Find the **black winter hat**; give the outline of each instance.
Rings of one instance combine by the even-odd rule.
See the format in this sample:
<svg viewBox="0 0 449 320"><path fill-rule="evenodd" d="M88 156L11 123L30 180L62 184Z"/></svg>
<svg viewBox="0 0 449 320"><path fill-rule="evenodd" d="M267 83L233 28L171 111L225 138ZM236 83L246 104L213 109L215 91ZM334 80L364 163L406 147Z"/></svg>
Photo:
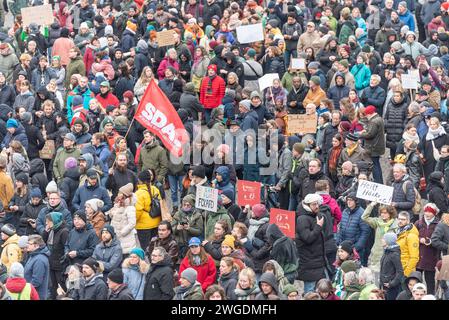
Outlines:
<svg viewBox="0 0 449 320"><path fill-rule="evenodd" d="M83 265L87 265L93 270L94 270L96 273L99 268L99 264L98 261L91 257L90 257L83 261Z"/></svg>
<svg viewBox="0 0 449 320"><path fill-rule="evenodd" d="M348 133L346 136L346 140L347 139L351 141L357 142L359 139L360 138L356 135L352 133Z"/></svg>
<svg viewBox="0 0 449 320"><path fill-rule="evenodd" d="M74 213L73 218L78 217L84 221L85 222L87 222L87 217L85 212L83 211L85 210L79 210Z"/></svg>
<svg viewBox="0 0 449 320"><path fill-rule="evenodd" d="M3 225L0 230L3 233L10 237L16 234L16 229L13 225L8 223L8 224Z"/></svg>
<svg viewBox="0 0 449 320"><path fill-rule="evenodd" d="M117 269L113 269L108 275L107 278L113 282L119 284L123 284L124 280L124 276L121 268L115 268Z"/></svg>
<svg viewBox="0 0 449 320"><path fill-rule="evenodd" d="M29 178L27 174L22 172L22 173L17 174L15 177L16 181L20 181L21 182L25 185L28 185L29 181Z"/></svg>
<svg viewBox="0 0 449 320"><path fill-rule="evenodd" d="M339 246L339 248L350 254L353 252L354 245L353 242L349 240L344 240L346 241L341 242Z"/></svg>
<svg viewBox="0 0 449 320"><path fill-rule="evenodd" d="M197 165L193 170L192 175L204 179L206 177L205 170L205 169L203 165Z"/></svg>
<svg viewBox="0 0 449 320"><path fill-rule="evenodd" d="M105 225L102 229L101 233L102 232L106 231L106 232L110 233L113 239L116 237L116 234L113 226L109 225Z"/></svg>

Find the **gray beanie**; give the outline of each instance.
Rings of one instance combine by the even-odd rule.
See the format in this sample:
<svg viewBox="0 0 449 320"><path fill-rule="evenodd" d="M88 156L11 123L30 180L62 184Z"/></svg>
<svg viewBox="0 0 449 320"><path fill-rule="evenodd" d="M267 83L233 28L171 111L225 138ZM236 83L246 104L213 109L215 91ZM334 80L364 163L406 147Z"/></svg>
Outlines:
<svg viewBox="0 0 449 320"><path fill-rule="evenodd" d="M105 36L109 35L113 35L114 31L113 32L113 27L111 25L107 25L105 28L104 35L105 33Z"/></svg>
<svg viewBox="0 0 449 320"><path fill-rule="evenodd" d="M22 264L18 262L13 262L10 268L9 274L9 278L24 278L24 268Z"/></svg>
<svg viewBox="0 0 449 320"><path fill-rule="evenodd" d="M186 268L181 274L181 278L183 278L190 282L192 284L196 282L197 278L197 272L195 269L191 268Z"/></svg>
<svg viewBox="0 0 449 320"><path fill-rule="evenodd" d="M23 112L22 118L23 122L27 124L31 121L32 117L32 114L29 112L25 112L24 114Z"/></svg>
<svg viewBox="0 0 449 320"><path fill-rule="evenodd" d="M397 41L396 41L392 43L391 46L391 47L397 51L400 51L402 49L402 45L401 42Z"/></svg>
<svg viewBox="0 0 449 320"><path fill-rule="evenodd" d="M53 181L53 180L49 182L46 187L46 193L57 192L58 192L58 187L55 181Z"/></svg>
<svg viewBox="0 0 449 320"><path fill-rule="evenodd" d="M25 249L27 247L28 243L28 236L20 236L19 240L18 241L18 245L21 249Z"/></svg>
<svg viewBox="0 0 449 320"><path fill-rule="evenodd" d="M243 105L242 106L246 108L244 109L250 110L251 108L251 104L250 100L246 99L241 101L240 100L239 105Z"/></svg>
<svg viewBox="0 0 449 320"><path fill-rule="evenodd" d="M383 237L383 238L389 247L390 246L396 244L397 238L397 237L396 233L391 232L387 232Z"/></svg>
<svg viewBox="0 0 449 320"><path fill-rule="evenodd" d="M443 66L442 62L439 57L435 57L435 56L431 58L431 65L432 67Z"/></svg>
<svg viewBox="0 0 449 320"><path fill-rule="evenodd" d="M406 1L401 1L400 3L399 1L399 6L403 6L403 7L407 8L407 4Z"/></svg>
<svg viewBox="0 0 449 320"><path fill-rule="evenodd" d="M145 42L147 41L145 41L141 39L142 40L139 40L137 44L137 48L140 50L147 50L148 48L148 44Z"/></svg>

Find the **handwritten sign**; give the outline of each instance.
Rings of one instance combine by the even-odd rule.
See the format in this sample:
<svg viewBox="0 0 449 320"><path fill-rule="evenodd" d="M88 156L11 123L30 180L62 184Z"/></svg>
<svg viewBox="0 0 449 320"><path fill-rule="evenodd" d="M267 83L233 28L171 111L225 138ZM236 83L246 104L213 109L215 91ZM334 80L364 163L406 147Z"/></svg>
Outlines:
<svg viewBox="0 0 449 320"><path fill-rule="evenodd" d="M240 206L245 206L247 205L252 206L261 202L260 198L261 190L261 183L257 182L248 181L242 180L238 180L237 185L237 193L238 197L237 204Z"/></svg>
<svg viewBox="0 0 449 320"><path fill-rule="evenodd" d="M305 63L305 59L299 58L292 58L291 61L291 68L297 70L307 69L306 68Z"/></svg>
<svg viewBox="0 0 449 320"><path fill-rule="evenodd" d="M167 30L163 31L157 32L157 42L159 47L174 45L175 43L175 39L174 35L175 31L171 30Z"/></svg>
<svg viewBox="0 0 449 320"><path fill-rule="evenodd" d="M211 188L209 187L197 186L196 197L195 207L198 209L215 212L217 212L218 194L218 189Z"/></svg>
<svg viewBox="0 0 449 320"><path fill-rule="evenodd" d="M316 113L310 115L304 114L297 114L287 115L287 128L288 134L303 133L303 134L310 133L316 133L317 127L317 117Z"/></svg>
<svg viewBox="0 0 449 320"><path fill-rule="evenodd" d="M247 25L238 26L236 29L237 39L240 44L250 43L264 40L264 35L262 23Z"/></svg>
<svg viewBox="0 0 449 320"><path fill-rule="evenodd" d="M21 10L22 18L24 26L29 26L31 23L35 23L39 25L50 25L54 22L54 18L51 4L46 4L48 5L35 6L23 8Z"/></svg>
<svg viewBox="0 0 449 320"><path fill-rule="evenodd" d="M272 208L270 211L270 219L269 223L272 224L276 224L279 228L284 234L286 236L290 238L295 238L295 213L294 211L290 211L279 209Z"/></svg>
<svg viewBox="0 0 449 320"><path fill-rule="evenodd" d="M39 152L39 157L42 159L52 159L55 155L55 141L53 140L46 140L44 146Z"/></svg>
<svg viewBox="0 0 449 320"><path fill-rule="evenodd" d="M393 195L394 188L393 187L364 180L359 180L359 183L357 191L357 198L364 199L370 201L375 201L382 204L389 205L391 204Z"/></svg>
<svg viewBox="0 0 449 320"><path fill-rule="evenodd" d="M275 79L279 79L279 75L276 73L269 73L271 74L266 74L262 77L258 79L258 80L260 91L262 91L267 88L273 86L273 82Z"/></svg>
<svg viewBox="0 0 449 320"><path fill-rule="evenodd" d="M412 89L417 90L418 88L418 80L414 74L402 74L401 77L402 87L405 89Z"/></svg>

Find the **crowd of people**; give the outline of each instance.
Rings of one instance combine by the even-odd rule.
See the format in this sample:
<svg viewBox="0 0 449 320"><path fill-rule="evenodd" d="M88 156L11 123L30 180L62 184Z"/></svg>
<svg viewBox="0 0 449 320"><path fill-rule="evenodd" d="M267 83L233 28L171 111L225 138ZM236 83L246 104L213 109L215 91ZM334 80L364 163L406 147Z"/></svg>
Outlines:
<svg viewBox="0 0 449 320"><path fill-rule="evenodd" d="M45 1L0 1L0 245L0 300L424 300L449 299L448 252L449 238L449 131L448 120L449 64L449 2L430 0L267 0L163 0L111 0L50 1L55 17L51 25L23 24L21 8L42 5ZM191 141L185 146L189 153L200 152L199 159L188 155L179 163L156 133L135 120L135 112L150 83L156 83L174 107ZM389 206L356 197L360 180L392 186L394 191ZM237 183L241 180L262 182L262 202L249 206L238 205ZM270 223L270 209L274 207L295 212L295 238L287 237L276 223ZM289 132L288 114L317 115L316 133ZM218 189L217 212L196 208L198 186ZM249 24L263 24L264 40L241 44L236 29ZM158 46L158 32L172 30L174 45ZM271 87L261 90L258 79L267 74L278 74ZM416 80L418 89L405 87L404 74ZM293 69L293 59L303 59L305 68ZM6 26L6 16L13 16L13 26ZM260 161L261 156L270 159L270 164ZM214 161L203 161L205 154Z"/></svg>

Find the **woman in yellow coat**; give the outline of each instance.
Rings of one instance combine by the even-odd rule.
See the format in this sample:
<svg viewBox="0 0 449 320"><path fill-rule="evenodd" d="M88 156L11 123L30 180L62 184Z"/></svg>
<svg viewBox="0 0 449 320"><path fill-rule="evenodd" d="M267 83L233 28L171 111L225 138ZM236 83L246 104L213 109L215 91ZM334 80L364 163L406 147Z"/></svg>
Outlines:
<svg viewBox="0 0 449 320"><path fill-rule="evenodd" d="M157 235L157 230L158 226L161 221L161 217L152 218L149 213L151 206L151 199L154 198L161 200L161 196L158 188L152 185L155 175L151 170L144 170L138 174L138 181L137 190L135 194L137 198L136 206L136 229L141 248L146 250L152 237ZM151 191L151 197L150 194L150 189Z"/></svg>
<svg viewBox="0 0 449 320"><path fill-rule="evenodd" d="M397 234L397 243L400 247L401 255L401 263L403 267L404 274L407 278L412 272L416 271L416 266L419 260L419 232L415 225L410 222L410 216L408 212L404 211L398 214L398 228L396 232Z"/></svg>
<svg viewBox="0 0 449 320"><path fill-rule="evenodd" d="M16 230L13 225L9 224L4 224L1 229L1 240L5 242L2 245L0 260L0 264L6 266L8 273L11 266L14 262L21 262L22 258L22 251L18 244L19 237L16 233Z"/></svg>

